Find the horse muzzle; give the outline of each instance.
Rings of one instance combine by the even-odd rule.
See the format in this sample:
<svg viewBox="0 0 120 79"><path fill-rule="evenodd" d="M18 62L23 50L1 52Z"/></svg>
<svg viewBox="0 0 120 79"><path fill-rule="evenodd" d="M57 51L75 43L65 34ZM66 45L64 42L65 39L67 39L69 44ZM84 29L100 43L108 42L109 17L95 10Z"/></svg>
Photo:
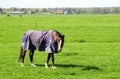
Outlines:
<svg viewBox="0 0 120 79"><path fill-rule="evenodd" d="M60 52L63 50L61 49L56 50L59 52Z"/></svg>

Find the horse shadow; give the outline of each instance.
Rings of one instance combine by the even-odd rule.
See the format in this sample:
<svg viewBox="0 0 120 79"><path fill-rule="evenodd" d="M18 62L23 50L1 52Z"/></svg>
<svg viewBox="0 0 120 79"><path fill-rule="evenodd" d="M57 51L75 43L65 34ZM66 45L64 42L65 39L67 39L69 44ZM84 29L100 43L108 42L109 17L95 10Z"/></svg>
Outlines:
<svg viewBox="0 0 120 79"><path fill-rule="evenodd" d="M98 67L94 66L86 66L82 65L70 64L56 64L57 67L70 68L68 67L75 68L81 68L81 70L102 70Z"/></svg>
<svg viewBox="0 0 120 79"><path fill-rule="evenodd" d="M86 70L90 71L88 70L103 70L99 68L100 67L94 66L88 66L82 65L70 64L56 64L56 67L65 68L79 68L84 71ZM38 66L45 66L42 64L43 65L37 64L35 65Z"/></svg>

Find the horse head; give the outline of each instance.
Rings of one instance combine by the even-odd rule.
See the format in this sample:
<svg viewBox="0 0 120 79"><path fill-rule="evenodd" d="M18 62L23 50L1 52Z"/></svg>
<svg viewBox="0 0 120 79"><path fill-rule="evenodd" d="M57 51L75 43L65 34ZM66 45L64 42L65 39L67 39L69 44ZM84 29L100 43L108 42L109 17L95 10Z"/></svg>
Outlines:
<svg viewBox="0 0 120 79"><path fill-rule="evenodd" d="M60 52L61 51L64 44L64 38L65 36L57 31L53 31L53 35L55 43L57 46L57 51Z"/></svg>

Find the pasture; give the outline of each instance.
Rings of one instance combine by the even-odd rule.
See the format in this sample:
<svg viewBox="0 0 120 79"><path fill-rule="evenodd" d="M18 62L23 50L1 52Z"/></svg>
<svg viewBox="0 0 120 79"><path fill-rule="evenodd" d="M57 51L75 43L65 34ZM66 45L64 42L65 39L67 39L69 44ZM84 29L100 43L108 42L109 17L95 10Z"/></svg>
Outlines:
<svg viewBox="0 0 120 79"><path fill-rule="evenodd" d="M17 15L13 15L9 17L5 15L0 15L0 78L3 79L119 79L120 77L120 24L120 15L111 14L107 15L101 15L97 14L93 15L85 14L87 15L22 15L24 16L20 17ZM47 54L48 53L35 51L34 60L37 67L35 68L30 65L29 55L28 51L26 54L25 61L25 67L21 67L19 62L17 62L20 50L21 44L21 37L24 32L31 29L38 30L51 30L49 29L57 30L64 34L65 34L65 43L62 52L58 54L55 54L55 63L57 68L56 69L52 69L51 65L51 61L49 68L45 70L44 64L46 60L47 56Z"/></svg>

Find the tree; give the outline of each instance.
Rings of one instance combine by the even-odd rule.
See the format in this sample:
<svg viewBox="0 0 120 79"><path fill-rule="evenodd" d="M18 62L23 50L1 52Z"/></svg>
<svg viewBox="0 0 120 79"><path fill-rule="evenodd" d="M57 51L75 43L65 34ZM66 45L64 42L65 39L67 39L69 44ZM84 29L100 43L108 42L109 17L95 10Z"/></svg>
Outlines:
<svg viewBox="0 0 120 79"><path fill-rule="evenodd" d="M11 6L10 11L16 11L18 9L14 7L12 7Z"/></svg>
<svg viewBox="0 0 120 79"><path fill-rule="evenodd" d="M47 9L46 8L42 8L42 12L47 12Z"/></svg>
<svg viewBox="0 0 120 79"><path fill-rule="evenodd" d="M0 7L0 14L2 14L2 9Z"/></svg>
<svg viewBox="0 0 120 79"><path fill-rule="evenodd" d="M110 15L111 14L118 13L118 9L115 7L111 7L109 10Z"/></svg>

